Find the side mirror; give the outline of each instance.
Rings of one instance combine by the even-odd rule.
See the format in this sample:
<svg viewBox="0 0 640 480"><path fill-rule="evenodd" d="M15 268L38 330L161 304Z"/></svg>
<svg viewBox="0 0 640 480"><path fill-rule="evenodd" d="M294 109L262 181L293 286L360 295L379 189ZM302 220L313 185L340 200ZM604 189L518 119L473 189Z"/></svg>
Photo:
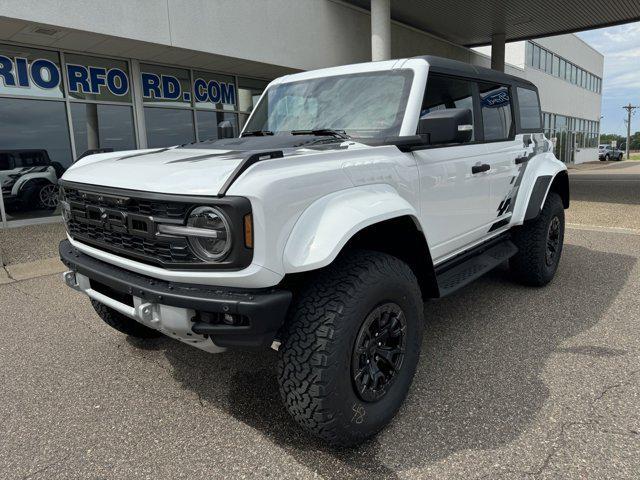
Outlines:
<svg viewBox="0 0 640 480"><path fill-rule="evenodd" d="M225 139L234 138L235 135L232 123L228 120L218 122L218 139Z"/></svg>
<svg viewBox="0 0 640 480"><path fill-rule="evenodd" d="M418 123L417 135L428 135L430 145L431 144L460 143L470 142L473 131L473 115L471 109L454 108L452 109L436 110L428 113L421 117Z"/></svg>

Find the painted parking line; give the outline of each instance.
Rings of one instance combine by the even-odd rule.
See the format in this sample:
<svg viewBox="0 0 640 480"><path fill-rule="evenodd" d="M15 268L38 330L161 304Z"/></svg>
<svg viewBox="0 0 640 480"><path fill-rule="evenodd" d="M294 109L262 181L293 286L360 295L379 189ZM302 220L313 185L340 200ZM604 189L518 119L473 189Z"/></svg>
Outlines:
<svg viewBox="0 0 640 480"><path fill-rule="evenodd" d="M635 235L640 236L640 230L620 227L608 227L596 225L581 224L573 223L567 223L566 226L568 229L590 231L602 232L622 234Z"/></svg>

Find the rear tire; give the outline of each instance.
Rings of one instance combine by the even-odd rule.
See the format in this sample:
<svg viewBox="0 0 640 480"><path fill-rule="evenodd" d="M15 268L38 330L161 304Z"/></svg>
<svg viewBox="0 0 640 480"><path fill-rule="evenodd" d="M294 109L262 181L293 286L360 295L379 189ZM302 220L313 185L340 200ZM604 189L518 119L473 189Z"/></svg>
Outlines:
<svg viewBox="0 0 640 480"><path fill-rule="evenodd" d="M561 255L563 246L565 222L563 202L556 192L551 191L548 195L542 210L536 218L526 223L514 231L512 240L519 249L518 253L510 259L510 268L516 280L521 283L532 286L543 286L549 283L553 278L557 269Z"/></svg>
<svg viewBox="0 0 640 480"><path fill-rule="evenodd" d="M105 323L122 333L123 333L132 337L146 339L159 337L162 335L159 331L149 328L105 305L92 299L91 303L96 312Z"/></svg>
<svg viewBox="0 0 640 480"><path fill-rule="evenodd" d="M410 268L397 258L377 252L353 251L340 256L331 266L325 269L297 295L283 333L277 369L281 395L286 408L297 423L309 432L334 446L349 446L357 444L376 434L391 421L406 397L418 363L423 327L423 303L418 283Z"/></svg>

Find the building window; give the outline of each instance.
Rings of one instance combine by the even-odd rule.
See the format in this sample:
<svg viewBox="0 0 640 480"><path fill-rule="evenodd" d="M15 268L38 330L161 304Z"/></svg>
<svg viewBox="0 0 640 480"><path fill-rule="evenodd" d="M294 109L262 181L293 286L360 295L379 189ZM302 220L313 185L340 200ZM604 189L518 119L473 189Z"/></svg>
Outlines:
<svg viewBox="0 0 640 480"><path fill-rule="evenodd" d="M0 50L0 95L9 95L63 99L62 69L58 52L49 51L17 46L1 45Z"/></svg>
<svg viewBox="0 0 640 480"><path fill-rule="evenodd" d="M540 62L541 50L539 46L535 45L533 47L533 67L539 69L540 67Z"/></svg>
<svg viewBox="0 0 640 480"><path fill-rule="evenodd" d="M66 115L64 103L39 100L30 100L2 98L0 104L0 150L38 150L45 151L52 162L60 163L65 169L73 163L70 146L70 140L67 127Z"/></svg>
<svg viewBox="0 0 640 480"><path fill-rule="evenodd" d="M69 96L71 99L117 102L131 102L131 89L128 65L125 61L80 55L65 54L65 63Z"/></svg>
<svg viewBox="0 0 640 480"><path fill-rule="evenodd" d="M100 149L109 149L114 151L123 150L131 150L136 148L135 133L131 106L108 105L92 103L71 103L71 112L76 153L79 158L91 150Z"/></svg>
<svg viewBox="0 0 640 480"><path fill-rule="evenodd" d="M525 53L525 64L529 66L533 66L533 51L534 45L530 42L526 42Z"/></svg>
<svg viewBox="0 0 640 480"><path fill-rule="evenodd" d="M189 109L163 108L154 107L145 107L144 111L147 136L147 141L148 147L166 147L190 143L195 141L193 118L193 111Z"/></svg>
<svg viewBox="0 0 640 480"><path fill-rule="evenodd" d="M237 115L238 114L218 111L196 111L198 136L199 141L214 140L221 138L221 127L223 126L223 122L227 121L230 122L233 129L234 137L238 137L238 120Z"/></svg>
<svg viewBox="0 0 640 480"><path fill-rule="evenodd" d="M189 70L155 65L140 64L143 101L145 105L171 106L184 107L190 107L192 103L191 81Z"/></svg>
<svg viewBox="0 0 640 480"><path fill-rule="evenodd" d="M16 220L57 215L57 180L73 162L64 101L31 100L8 98L0 98L0 153L5 159L5 169L0 171L1 191L6 209L7 220ZM35 172L28 168L33 166L41 167ZM27 173L30 178L21 180Z"/></svg>
<svg viewBox="0 0 640 480"><path fill-rule="evenodd" d="M489 141L506 140L511 136L513 123L510 93L508 87L502 85L483 83L478 83L480 91L481 107L484 131L484 140Z"/></svg>
<svg viewBox="0 0 640 480"><path fill-rule="evenodd" d="M232 111L236 110L237 100L237 95L235 81L234 77L214 74L204 72L194 71L194 90L195 104L197 108L224 110Z"/></svg>

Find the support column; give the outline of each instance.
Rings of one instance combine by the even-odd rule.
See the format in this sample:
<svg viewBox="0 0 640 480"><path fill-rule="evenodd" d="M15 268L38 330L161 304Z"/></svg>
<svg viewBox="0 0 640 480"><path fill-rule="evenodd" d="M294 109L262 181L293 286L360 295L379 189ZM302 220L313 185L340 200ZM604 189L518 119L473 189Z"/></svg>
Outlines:
<svg viewBox="0 0 640 480"><path fill-rule="evenodd" d="M99 124L97 108L96 104L87 103L85 105L86 115L87 149L92 150L100 148L99 129Z"/></svg>
<svg viewBox="0 0 640 480"><path fill-rule="evenodd" d="M372 61L387 60L391 58L391 25L390 0L371 0L371 41Z"/></svg>
<svg viewBox="0 0 640 480"><path fill-rule="evenodd" d="M505 47L506 39L505 34L492 34L491 55L491 68L499 71L504 72L505 66Z"/></svg>

